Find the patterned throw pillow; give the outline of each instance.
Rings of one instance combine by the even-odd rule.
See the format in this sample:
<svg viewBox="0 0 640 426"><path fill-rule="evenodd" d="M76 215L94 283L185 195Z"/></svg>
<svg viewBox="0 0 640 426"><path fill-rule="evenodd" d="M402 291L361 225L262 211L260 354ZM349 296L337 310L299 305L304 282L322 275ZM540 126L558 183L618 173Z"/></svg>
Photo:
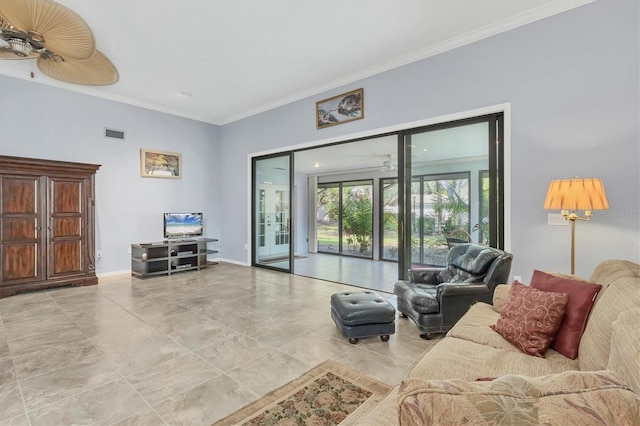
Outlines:
<svg viewBox="0 0 640 426"><path fill-rule="evenodd" d="M523 352L533 356L544 357L545 352L551 343L562 322L568 300L568 293L547 292L534 289L514 281L507 299L496 324L490 327L500 334L507 340Z"/></svg>
<svg viewBox="0 0 640 426"><path fill-rule="evenodd" d="M534 270L530 284L531 287L542 291L551 291L567 293L569 297L566 310L565 317L561 325L551 346L556 351L571 359L575 359L578 354L578 350L581 337L586 326L587 320L597 296L602 286L599 284L590 283L580 280L548 274L538 270Z"/></svg>

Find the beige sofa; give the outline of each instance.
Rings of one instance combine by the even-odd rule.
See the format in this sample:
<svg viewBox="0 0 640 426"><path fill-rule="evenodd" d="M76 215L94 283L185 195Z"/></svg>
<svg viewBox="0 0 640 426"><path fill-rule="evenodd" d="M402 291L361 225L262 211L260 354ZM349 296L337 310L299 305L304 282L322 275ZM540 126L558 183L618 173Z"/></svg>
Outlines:
<svg viewBox="0 0 640 426"><path fill-rule="evenodd" d="M516 348L489 327L500 318L500 310L509 293L509 285L501 285L496 290L493 305L476 303L434 348L421 358L400 385L393 388L386 398L358 422L365 425L424 424L640 424L640 265L628 261L608 260L597 266L589 281L602 285L581 339L577 358L572 360L548 348L544 358L527 355Z"/></svg>

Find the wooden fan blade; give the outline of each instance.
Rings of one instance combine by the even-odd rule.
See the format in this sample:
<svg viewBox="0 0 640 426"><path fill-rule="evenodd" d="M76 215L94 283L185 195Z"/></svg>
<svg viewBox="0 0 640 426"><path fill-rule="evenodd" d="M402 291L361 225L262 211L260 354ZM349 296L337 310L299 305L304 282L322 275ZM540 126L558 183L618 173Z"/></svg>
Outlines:
<svg viewBox="0 0 640 426"><path fill-rule="evenodd" d="M113 84L118 81L119 77L117 70L108 58L97 49L92 57L85 60L66 60L63 62L58 62L40 57L37 62L39 69L46 75L54 79L74 84L89 85L108 85Z"/></svg>
<svg viewBox="0 0 640 426"><path fill-rule="evenodd" d="M25 57L22 57L17 55L8 47L0 47L0 59L14 59L18 60L23 59L34 59L36 58L40 55L36 52L32 52L29 56Z"/></svg>
<svg viewBox="0 0 640 426"><path fill-rule="evenodd" d="M72 10L52 0L0 0L0 14L5 21L22 31L39 33L44 38L43 45L49 50L68 59L88 59L95 51L95 41L92 31L83 19Z"/></svg>

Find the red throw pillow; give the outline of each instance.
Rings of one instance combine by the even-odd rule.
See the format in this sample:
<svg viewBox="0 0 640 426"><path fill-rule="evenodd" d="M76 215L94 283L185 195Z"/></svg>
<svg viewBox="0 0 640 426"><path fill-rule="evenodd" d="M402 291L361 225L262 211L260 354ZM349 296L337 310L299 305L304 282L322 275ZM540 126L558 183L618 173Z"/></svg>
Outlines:
<svg viewBox="0 0 640 426"><path fill-rule="evenodd" d="M527 354L544 358L545 352L551 343L562 322L568 299L568 294L562 293L541 291L524 285L515 280L511 286L509 295L502 310L501 315L496 324L490 327L500 334L512 344Z"/></svg>
<svg viewBox="0 0 640 426"><path fill-rule="evenodd" d="M530 287L543 291L552 291L566 293L569 295L565 316L560 328L557 333L551 347L558 352L571 359L577 358L580 340L586 326L587 320L596 298L602 286L599 284L552 275L541 271L535 270L531 279Z"/></svg>

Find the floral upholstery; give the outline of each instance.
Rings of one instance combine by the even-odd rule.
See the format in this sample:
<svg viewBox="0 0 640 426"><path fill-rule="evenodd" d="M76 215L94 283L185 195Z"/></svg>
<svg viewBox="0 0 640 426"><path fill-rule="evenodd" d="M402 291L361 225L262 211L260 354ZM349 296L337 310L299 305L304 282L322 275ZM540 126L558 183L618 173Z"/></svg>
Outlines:
<svg viewBox="0 0 640 426"><path fill-rule="evenodd" d="M481 381L405 379L400 385L398 399L400 425L470 424L496 425L580 424L587 425L640 424L640 397L607 372L589 372L570 371L552 375L535 377L511 375L502 376L492 381Z"/></svg>

